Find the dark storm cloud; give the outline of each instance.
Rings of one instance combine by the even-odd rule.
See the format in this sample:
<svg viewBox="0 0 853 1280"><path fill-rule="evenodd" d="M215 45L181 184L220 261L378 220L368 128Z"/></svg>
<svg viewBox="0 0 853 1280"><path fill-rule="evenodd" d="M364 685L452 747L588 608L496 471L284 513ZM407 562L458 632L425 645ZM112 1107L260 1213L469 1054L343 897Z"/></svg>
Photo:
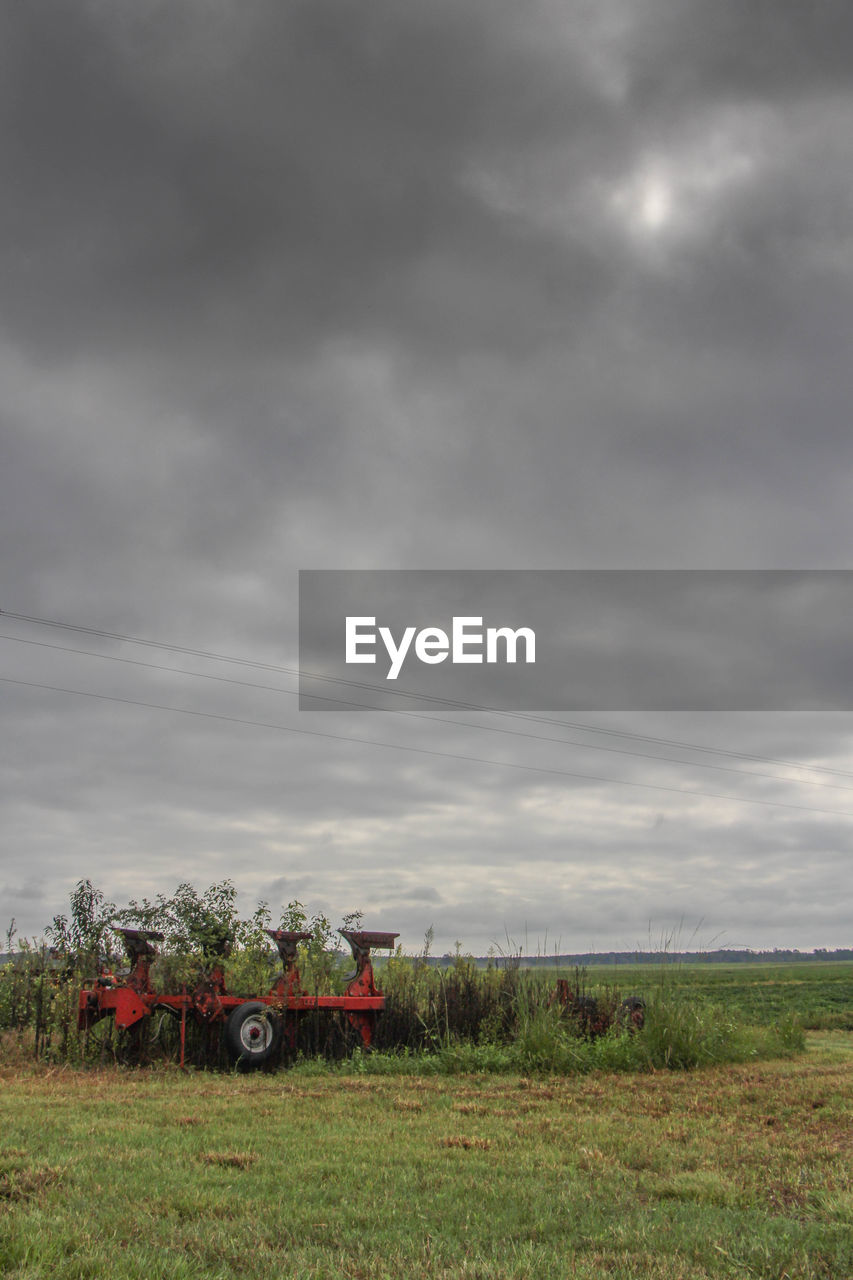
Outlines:
<svg viewBox="0 0 853 1280"><path fill-rule="evenodd" d="M632 98L639 103L659 101L663 95L667 101L693 103L699 98L737 97L742 100L773 99L782 102L819 91L848 90L850 58L853 53L853 15L843 0L822 0L805 8L796 0L767 3L762 0L724 0L711 6L697 2L673 6L665 0L643 0L632 7L634 20L628 40Z"/></svg>
<svg viewBox="0 0 853 1280"><path fill-rule="evenodd" d="M453 7L401 10L392 5L260 5L248 9L188 7L177 15L152 5L35 7L5 14L6 143L9 201L5 207L7 301L15 300L15 326L39 345L68 353L90 343L227 341L246 329L267 348L358 331L361 340L395 326L443 347L461 333L469 339L508 340L525 316L525 343L535 343L550 312L549 294L588 288L598 268L587 255L528 238L488 210L464 184L469 164L499 142L516 150L588 116L595 99L557 60L532 56L516 38L518 23L507 8Z"/></svg>
<svg viewBox="0 0 853 1280"><path fill-rule="evenodd" d="M717 107L782 109L788 101L837 91L850 37L850 14L826 5L805 16L757 6L641 6L628 18L622 53L627 99L617 106L600 91L590 66L591 37L532 42L512 5L406 7L302 4L184 7L177 13L156 5L27 6L4 14L6 200L3 212L5 297L17 339L67 355L98 344L103 350L144 345L165 359L176 341L188 376L199 346L210 377L210 354L238 340L250 365L262 352L288 355L329 337L404 338L423 355L436 345L446 357L459 344L520 351L572 338L581 316L614 286L620 266L600 220L583 214L583 184L624 173L653 136L658 142L691 125L701 133L705 115ZM646 320L670 332L739 315L743 332L772 330L790 267L785 226L810 222L809 194L793 189L783 166L764 198L751 196L724 231L682 257L683 276L662 288L646 281ZM484 196L477 176L501 183L508 172L534 188L541 159L568 176L562 199L572 224L565 236ZM571 12L539 17L545 31L569 24Z"/></svg>

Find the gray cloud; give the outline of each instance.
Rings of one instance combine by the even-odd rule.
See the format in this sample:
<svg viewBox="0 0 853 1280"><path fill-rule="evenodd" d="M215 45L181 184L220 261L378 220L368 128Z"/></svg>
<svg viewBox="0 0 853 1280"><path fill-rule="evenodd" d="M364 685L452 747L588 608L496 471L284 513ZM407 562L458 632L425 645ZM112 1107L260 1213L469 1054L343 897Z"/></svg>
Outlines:
<svg viewBox="0 0 853 1280"><path fill-rule="evenodd" d="M0 17L0 256L1 608L295 668L298 567L848 567L851 268L849 7L784 4L540 3L530 10L484 0L428 5L137 3L9 6ZM569 748L395 717L296 713L292 697L0 640L5 676L233 718L218 720L6 684L2 688L3 910L30 933L42 928L79 876L89 875L118 900L231 875L245 893L339 912L358 906L416 946L434 919L439 950L458 937L475 951L507 932L562 938L566 947L625 945L681 920L753 945L847 943L848 797L811 783L851 779L776 767L781 782L715 776L686 762L721 758L679 750L667 764L593 752L594 734ZM848 716L594 718L603 725L852 772ZM234 720L258 721L631 781L838 809L841 816L674 795L257 728ZM0 620L6 633L294 689L292 677Z"/></svg>

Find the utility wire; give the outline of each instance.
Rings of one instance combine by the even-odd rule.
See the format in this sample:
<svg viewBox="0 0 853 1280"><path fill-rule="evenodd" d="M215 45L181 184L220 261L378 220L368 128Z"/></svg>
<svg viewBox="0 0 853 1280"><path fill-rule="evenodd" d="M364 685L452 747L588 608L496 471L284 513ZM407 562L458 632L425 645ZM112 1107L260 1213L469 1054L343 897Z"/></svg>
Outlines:
<svg viewBox="0 0 853 1280"><path fill-rule="evenodd" d="M745 770L710 762L685 760L622 748L539 734L490 725L485 725L393 707L383 708L372 705L324 695L309 695L317 700L350 709L380 710L386 713L438 724L444 724L527 739L628 756L634 758L730 773L743 778L755 778L851 792L853 787L840 784L782 777L776 774ZM298 691L202 672L61 645L0 633L1 639L45 649L89 657L106 661L268 692L294 698L299 696Z"/></svg>
<svg viewBox="0 0 853 1280"><path fill-rule="evenodd" d="M579 731L623 738L686 750L845 777L853 778L853 772L761 755L603 727L542 717L531 713L517 712L470 702L465 702L328 675L190 647L177 645L87 626L22 614L0 609L0 616L37 625L61 629L241 666L343 685L391 696L438 704L442 707L473 711ZM307 697L317 697L321 695L302 694Z"/></svg>
<svg viewBox="0 0 853 1280"><path fill-rule="evenodd" d="M533 773L669 793L694 798L708 798L845 817L853 817L853 812L757 798L705 792L564 770L446 752L427 748L304 729L221 714L171 706L59 686L4 677L0 677L0 681L11 685L73 695L138 707L299 735L364 745Z"/></svg>

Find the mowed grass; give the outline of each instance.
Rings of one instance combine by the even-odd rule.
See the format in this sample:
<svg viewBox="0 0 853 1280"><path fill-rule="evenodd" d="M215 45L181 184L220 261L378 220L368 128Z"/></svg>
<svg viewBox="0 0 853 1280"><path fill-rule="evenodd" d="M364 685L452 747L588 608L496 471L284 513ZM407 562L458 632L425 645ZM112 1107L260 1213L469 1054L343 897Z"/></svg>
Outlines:
<svg viewBox="0 0 853 1280"><path fill-rule="evenodd" d="M425 1277L534 1280L547 1277L700 1280L709 1276L847 1280L853 1275L853 1188L851 1135L853 1038L837 1031L810 1035L808 1053L792 1059L673 1073L547 1078L316 1075L306 1071L244 1076L160 1071L89 1071L5 1066L0 1076L0 1273L13 1277L185 1280L190 1277L398 1279Z"/></svg>
<svg viewBox="0 0 853 1280"><path fill-rule="evenodd" d="M807 1029L853 1029L853 962L803 962L716 964L658 962L637 965L591 965L584 972L585 983L592 992L612 987L624 994L652 995L663 991L667 996L680 995L718 1006L750 1025L770 1025L792 1015Z"/></svg>

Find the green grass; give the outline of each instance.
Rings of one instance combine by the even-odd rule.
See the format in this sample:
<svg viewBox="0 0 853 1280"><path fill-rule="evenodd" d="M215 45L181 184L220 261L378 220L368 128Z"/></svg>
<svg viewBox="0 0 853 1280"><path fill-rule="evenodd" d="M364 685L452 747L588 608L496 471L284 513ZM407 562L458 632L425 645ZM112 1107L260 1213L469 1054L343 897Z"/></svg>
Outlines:
<svg viewBox="0 0 853 1280"><path fill-rule="evenodd" d="M0 1274L25 1280L228 1278L314 1280L408 1280L419 1277L485 1280L707 1280L717 1276L841 1280L853 1275L853 1181L849 1165L853 1040L841 1032L811 1036L811 1052L789 1060L673 1072L562 1077L318 1074L314 1063L285 1074L241 1076L159 1070L75 1072L67 1068L0 1068Z"/></svg>
<svg viewBox="0 0 853 1280"><path fill-rule="evenodd" d="M748 1024L770 1025L792 1015L807 1029L853 1029L853 962L811 962L803 963L674 964L658 962L638 965L590 966L586 971L586 985L592 991L616 986L622 995L633 994L647 995L662 991L717 1005Z"/></svg>
<svg viewBox="0 0 853 1280"><path fill-rule="evenodd" d="M506 1042L487 1041L478 1043L448 1039L427 1052L393 1051L356 1052L335 1064L316 1058L309 1064L316 1074L328 1073L368 1075L388 1074L445 1075L476 1072L569 1075L598 1071L646 1072L663 1069L687 1070L700 1066L787 1057L803 1051L805 1040L802 1028L791 1017L773 1026L750 1027L729 1016L725 1010L684 1000L677 996L662 1000L652 995L646 1010L645 1028L637 1034L615 1027L594 1039L579 1034L576 1026L555 1007L542 1007L523 1020L513 1039Z"/></svg>

